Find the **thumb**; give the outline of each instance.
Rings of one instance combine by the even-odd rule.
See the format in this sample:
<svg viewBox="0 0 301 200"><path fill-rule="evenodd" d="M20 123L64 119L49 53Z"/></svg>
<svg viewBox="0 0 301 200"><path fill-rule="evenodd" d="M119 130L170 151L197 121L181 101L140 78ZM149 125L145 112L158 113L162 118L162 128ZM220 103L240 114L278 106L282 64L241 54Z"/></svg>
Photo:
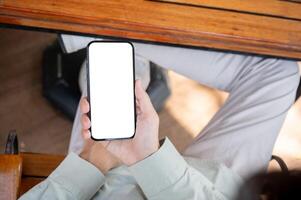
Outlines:
<svg viewBox="0 0 301 200"><path fill-rule="evenodd" d="M155 110L148 95L143 88L141 82L142 81L138 79L135 83L135 93L136 99L138 103L139 109L140 109L142 114L149 114L155 112Z"/></svg>

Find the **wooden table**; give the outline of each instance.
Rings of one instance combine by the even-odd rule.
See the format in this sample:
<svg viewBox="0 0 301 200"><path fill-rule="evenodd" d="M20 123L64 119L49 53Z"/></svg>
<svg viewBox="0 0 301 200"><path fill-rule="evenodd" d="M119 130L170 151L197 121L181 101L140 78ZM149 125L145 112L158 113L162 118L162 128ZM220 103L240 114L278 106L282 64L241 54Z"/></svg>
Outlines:
<svg viewBox="0 0 301 200"><path fill-rule="evenodd" d="M236 51L285 57L301 59L301 5L300 0L285 1L281 0L251 0L247 1L241 0L159 0L88 0L84 1L73 0L0 0L0 23L19 26L34 27L51 30L114 37L185 46L202 47Z"/></svg>

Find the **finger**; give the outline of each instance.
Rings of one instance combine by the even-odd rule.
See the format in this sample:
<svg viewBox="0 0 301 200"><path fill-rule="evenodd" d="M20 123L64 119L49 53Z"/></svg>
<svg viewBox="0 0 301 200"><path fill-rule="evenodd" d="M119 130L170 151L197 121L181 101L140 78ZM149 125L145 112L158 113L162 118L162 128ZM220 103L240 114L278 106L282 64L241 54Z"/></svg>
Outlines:
<svg viewBox="0 0 301 200"><path fill-rule="evenodd" d="M81 113L85 114L89 112L90 108L89 103L86 97L83 97L80 102L80 107Z"/></svg>
<svg viewBox="0 0 301 200"><path fill-rule="evenodd" d="M135 84L135 92L136 98L138 102L138 105L140 109L140 111L144 113L145 114L147 114L155 112L154 108L148 95L143 88L140 80L137 80Z"/></svg>
<svg viewBox="0 0 301 200"><path fill-rule="evenodd" d="M82 115L81 119L82 129L86 130L90 128L91 127L91 123L89 117L85 114L83 115Z"/></svg>
<svg viewBox="0 0 301 200"><path fill-rule="evenodd" d="M91 139L91 135L89 130L82 130L82 136L84 140L90 140Z"/></svg>
<svg viewBox="0 0 301 200"><path fill-rule="evenodd" d="M89 130L82 130L81 134L84 141L84 149L87 148L93 147L91 146L93 145L95 141L91 139L91 134Z"/></svg>

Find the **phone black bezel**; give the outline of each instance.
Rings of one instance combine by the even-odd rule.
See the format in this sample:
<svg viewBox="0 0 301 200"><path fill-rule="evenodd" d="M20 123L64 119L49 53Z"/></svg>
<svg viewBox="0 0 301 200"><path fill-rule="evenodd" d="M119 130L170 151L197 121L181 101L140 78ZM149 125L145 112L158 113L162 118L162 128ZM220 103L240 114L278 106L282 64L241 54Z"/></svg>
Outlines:
<svg viewBox="0 0 301 200"><path fill-rule="evenodd" d="M113 140L130 139L134 138L134 137L136 133L136 125L137 121L136 110L136 105L135 86L135 55L134 46L131 42L127 41L115 41L103 40L105 41L99 40L96 40L89 42L87 46L87 62L86 66L87 90L87 99L90 104L90 85L89 66L89 48L92 43L127 43L131 45L132 49L133 57L132 55L133 63L133 87L134 109L134 118L135 122L134 123L134 127L135 129L133 134L131 137L119 138L104 138L102 139L94 138L92 132L91 128L92 128L91 109L91 105L90 107L90 111L88 112L88 116L91 122L91 125L89 129L91 135L91 139L95 140L96 141L109 141Z"/></svg>

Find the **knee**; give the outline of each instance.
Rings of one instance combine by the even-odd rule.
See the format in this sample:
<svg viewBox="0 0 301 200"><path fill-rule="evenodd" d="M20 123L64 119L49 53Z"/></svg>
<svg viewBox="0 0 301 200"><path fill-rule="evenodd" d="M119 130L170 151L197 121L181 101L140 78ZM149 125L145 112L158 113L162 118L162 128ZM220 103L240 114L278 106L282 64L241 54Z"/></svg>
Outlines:
<svg viewBox="0 0 301 200"><path fill-rule="evenodd" d="M295 99L296 91L298 87L300 78L298 63L294 61L283 59L270 58L266 58L258 62L254 66L252 71L256 77L254 80L254 84L260 85L261 91L264 91L265 97L271 99L280 97L284 95L293 101Z"/></svg>
<svg viewBox="0 0 301 200"><path fill-rule="evenodd" d="M295 61L283 59L270 58L266 58L257 63L254 67L255 68L254 73L259 74L260 74L261 79L267 79L269 83L273 84L278 83L276 84L278 88L286 88L286 90L296 90L299 84L300 76L298 63Z"/></svg>
<svg viewBox="0 0 301 200"><path fill-rule="evenodd" d="M284 87L293 91L296 91L298 87L300 79L299 68L298 63L295 61L280 59L278 59L274 70L278 73L279 77L280 78L284 79L283 84Z"/></svg>

